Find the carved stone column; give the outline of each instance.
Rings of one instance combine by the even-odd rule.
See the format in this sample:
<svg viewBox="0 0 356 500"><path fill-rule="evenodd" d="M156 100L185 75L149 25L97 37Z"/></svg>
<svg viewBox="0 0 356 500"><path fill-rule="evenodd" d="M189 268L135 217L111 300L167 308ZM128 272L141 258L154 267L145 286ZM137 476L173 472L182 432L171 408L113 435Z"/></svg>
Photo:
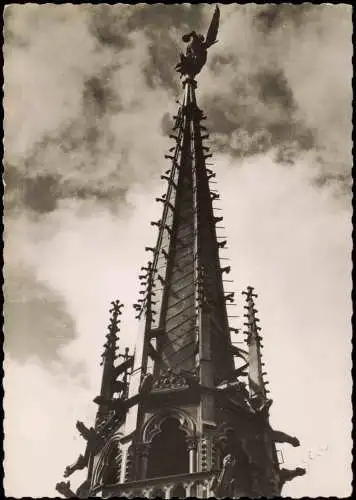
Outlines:
<svg viewBox="0 0 356 500"><path fill-rule="evenodd" d="M191 436L186 438L187 445L189 452L189 473L193 473L196 472L197 466L197 452L198 440L196 436Z"/></svg>
<svg viewBox="0 0 356 500"><path fill-rule="evenodd" d="M183 485L185 489L186 498L188 498L194 496L193 492L192 491L193 485L194 487L194 482L190 482L188 483L184 483L184 485Z"/></svg>
<svg viewBox="0 0 356 500"><path fill-rule="evenodd" d="M142 490L143 497L146 498L151 498L153 490L152 486L151 488L147 488Z"/></svg>
<svg viewBox="0 0 356 500"><path fill-rule="evenodd" d="M150 450L150 444L148 443L142 443L137 446L137 451L139 458L141 475L141 479L145 479L147 475L148 461Z"/></svg>
<svg viewBox="0 0 356 500"><path fill-rule="evenodd" d="M164 486L165 495L165 499L170 499L171 497L172 490L174 486L172 485L166 485L168 486Z"/></svg>
<svg viewBox="0 0 356 500"><path fill-rule="evenodd" d="M196 484L196 497L199 498L209 498L209 496L213 496L213 494L214 493L210 492L210 482L206 480L201 480L197 483Z"/></svg>
<svg viewBox="0 0 356 500"><path fill-rule="evenodd" d="M133 448L132 443L125 443L122 447L122 464L120 478L120 482L123 483L128 482L132 480L133 465Z"/></svg>
<svg viewBox="0 0 356 500"><path fill-rule="evenodd" d="M212 496L212 494L210 490L210 482L211 481L207 480L205 482L204 480L204 485L206 489L207 497L208 498Z"/></svg>
<svg viewBox="0 0 356 500"><path fill-rule="evenodd" d="M126 467L128 450L130 443L125 443L125 444L121 446L122 458L122 462L120 476L119 481L120 483L124 483L125 481L126 471Z"/></svg>

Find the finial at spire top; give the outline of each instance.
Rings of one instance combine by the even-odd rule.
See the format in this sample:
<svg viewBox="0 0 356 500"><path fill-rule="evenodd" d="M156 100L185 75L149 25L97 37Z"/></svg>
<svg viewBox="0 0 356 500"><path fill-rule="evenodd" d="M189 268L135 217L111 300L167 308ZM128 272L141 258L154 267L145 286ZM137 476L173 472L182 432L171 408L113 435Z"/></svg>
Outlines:
<svg viewBox="0 0 356 500"><path fill-rule="evenodd" d="M192 79L199 73L205 64L207 59L207 49L214 44L217 43L217 36L220 18L220 11L218 6L216 6L206 37L200 34L197 34L194 30L189 33L183 35L182 40L188 44L185 55L181 53L179 62L175 67L178 73L180 73L181 77L186 76Z"/></svg>

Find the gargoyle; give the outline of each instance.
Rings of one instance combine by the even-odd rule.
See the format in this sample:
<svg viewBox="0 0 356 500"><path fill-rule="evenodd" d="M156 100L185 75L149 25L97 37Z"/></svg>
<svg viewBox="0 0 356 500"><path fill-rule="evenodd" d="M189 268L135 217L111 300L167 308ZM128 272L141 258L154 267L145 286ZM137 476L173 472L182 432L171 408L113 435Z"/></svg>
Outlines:
<svg viewBox="0 0 356 500"><path fill-rule="evenodd" d="M294 447L296 447L300 446L300 443L298 439L285 433L280 431L272 430L272 438L274 442L282 443L286 443L290 444Z"/></svg>
<svg viewBox="0 0 356 500"><path fill-rule="evenodd" d="M300 446L299 440L295 437L283 432L272 429L268 420L269 409L272 403L272 400L267 399L260 407L258 411L256 411L257 416L262 418L264 422L265 429L270 433L271 437L274 442L291 444L294 448Z"/></svg>
<svg viewBox="0 0 356 500"><path fill-rule="evenodd" d="M87 428L83 422L77 420L76 427L81 436L87 441L86 447L84 455L80 454L77 460L71 465L66 467L64 473L64 477L68 477L78 470L81 470L87 466L88 464L90 453L96 445L98 441L98 436L94 428Z"/></svg>
<svg viewBox="0 0 356 500"><path fill-rule="evenodd" d="M92 428L87 428L83 422L77 420L76 427L80 434L86 441L90 441L97 437L96 431L91 427Z"/></svg>
<svg viewBox="0 0 356 500"><path fill-rule="evenodd" d="M306 474L306 470L303 468L298 467L292 470L283 468L280 471L280 485L282 488L285 483L286 482L291 480L295 478L295 477L302 476Z"/></svg>
<svg viewBox="0 0 356 500"><path fill-rule="evenodd" d="M180 56L180 61L176 66L176 70L182 75L180 76L186 75L192 78L199 73L205 64L207 59L207 49L215 43L218 31L220 16L219 8L217 5L210 25L205 40L204 36L193 31L187 34L183 35L182 40L188 44L185 55L181 53Z"/></svg>
<svg viewBox="0 0 356 500"><path fill-rule="evenodd" d="M71 498L76 497L76 494L71 490L70 485L70 481L65 482L63 481L56 484L56 491L62 495L66 498Z"/></svg>
<svg viewBox="0 0 356 500"><path fill-rule="evenodd" d="M89 458L89 454L86 449L86 451L85 455L80 454L78 458L73 464L66 467L64 473L64 477L66 478L73 474L76 470L81 470L87 466Z"/></svg>

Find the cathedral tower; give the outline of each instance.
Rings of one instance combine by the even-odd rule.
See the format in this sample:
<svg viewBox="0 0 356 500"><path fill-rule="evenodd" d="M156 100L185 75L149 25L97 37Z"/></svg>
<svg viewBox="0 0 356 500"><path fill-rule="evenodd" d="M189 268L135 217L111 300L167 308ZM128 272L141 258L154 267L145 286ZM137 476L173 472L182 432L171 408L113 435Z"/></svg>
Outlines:
<svg viewBox="0 0 356 500"><path fill-rule="evenodd" d="M119 320L123 306L118 300L112 303L111 316L103 357L103 373L101 391L94 401L99 406L94 427L89 429L79 422L76 427L86 441L86 450L72 466L66 467L65 478L79 469L87 468L87 479L74 494L68 482L57 483L57 490L65 496L90 497L134 497L161 498L267 496L280 496L283 482L304 473L303 468L290 471L280 468L275 442L287 442L298 447L297 439L272 429L269 422L270 405L261 356L261 337L255 305L256 294L251 286L246 289L245 323L246 349L239 349L231 339L238 331L229 327L227 308L234 300L234 292L224 289L224 278L231 268L221 264L220 254L227 242L217 237L216 229L222 218L214 209L214 203L220 196L210 185L216 174L207 166L207 159L211 157L206 141L208 133L204 124L205 116L196 101L196 77L205 63L208 49L216 40L220 10L216 9L206 38L193 32L183 37L188 46L177 67L183 81L183 97L177 112L171 136L173 144L166 156L170 168L161 176L167 183L167 190L156 201L162 205L161 219L150 223L158 228L156 247L146 248L150 259L140 272L142 288L135 308L139 326L137 341L132 355L127 351L118 353Z"/></svg>

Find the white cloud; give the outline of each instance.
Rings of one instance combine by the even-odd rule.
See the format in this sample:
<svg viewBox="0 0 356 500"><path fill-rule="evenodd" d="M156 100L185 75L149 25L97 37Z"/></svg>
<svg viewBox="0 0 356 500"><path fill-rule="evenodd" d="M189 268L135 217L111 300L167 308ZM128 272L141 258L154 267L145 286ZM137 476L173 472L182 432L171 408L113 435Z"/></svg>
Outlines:
<svg viewBox="0 0 356 500"><path fill-rule="evenodd" d="M26 45L5 45L5 97L4 104L6 108L5 126L6 150L9 161L14 161L26 155L35 142L42 140L44 134L50 133L77 115L80 110L82 90L85 78L92 74L93 68L99 69L109 62L104 52L95 52L95 42L88 32L86 12L68 4L64 6L36 6L27 4L8 7L10 14L8 26Z"/></svg>
<svg viewBox="0 0 356 500"><path fill-rule="evenodd" d="M143 192L138 185L129 195L129 202L135 209L125 208L119 217L100 210L90 214L90 209L71 205L55 212L40 224L32 225L27 218L25 224L27 231L27 246L17 253L17 260L36 270L38 280L44 283L64 298L68 311L75 320L76 338L60 350L61 362L44 364L36 358L22 365L6 355L5 404L6 412L5 429L5 443L7 459L5 463L6 475L5 487L8 494L15 496L54 496L54 484L61 479L65 465L75 460L76 456L83 451L84 444L78 436L74 426L76 419L82 419L89 425L93 424L95 405L92 400L98 393L101 374L99 363L109 318L108 310L111 299L118 298L126 305L123 317L120 346L133 345L136 333L136 323L131 305L137 299L138 287L137 275L140 261L144 264L144 245L152 243L153 234L147 220L148 216L156 217L158 206L152 203L151 194ZM23 225L13 226L14 233L10 242L16 241L17 231L22 231ZM16 471L23 466L27 470L20 483ZM38 239L43 227L43 236L50 235L47 239ZM28 324L29 334L35 334ZM158 181L156 189L161 189Z"/></svg>
<svg viewBox="0 0 356 500"><path fill-rule="evenodd" d="M274 163L269 157L265 156L243 162L239 169L225 158L217 160L222 198L233 269L237 288L253 285L258 293L257 306L265 346L264 354L272 398L275 402L272 413L272 425L298 437L302 447L296 450L284 446L284 455L288 466L303 466L302 461L308 453L328 443L329 451L311 465L307 475L285 486L284 494L292 496L348 496L351 485L351 420L352 416L351 397L351 269L351 210L334 197L332 191L315 189L310 182L309 164L301 162L293 169ZM335 463L343 464L336 474Z"/></svg>
<svg viewBox="0 0 356 500"><path fill-rule="evenodd" d="M75 460L77 454L83 452L84 443L75 431L75 423L79 416L85 420L91 421L94 416L89 404L90 392L63 370L50 374L48 368L35 359L27 361L23 366L6 355L4 388L5 392L4 404L5 408L4 433L5 431L4 487L7 495L17 497L30 496L36 498L44 496L56 496L54 486L63 474L65 464L64 457L70 461ZM22 476L19 481L19 470Z"/></svg>
<svg viewBox="0 0 356 500"><path fill-rule="evenodd" d="M275 403L272 422L274 426L298 436L302 444L300 450L285 448L284 455L288 465L300 465L310 449L315 450L326 442L331 450L311 465L308 475L292 482L284 491L292 496L307 495L347 495L351 472L344 466L336 482L332 473L336 460L349 464L351 413L349 402L350 388L350 269L350 214L330 194L313 188L308 181L307 165L292 169L277 165L267 157L256 158L237 167L222 156L216 162L229 243L236 292L251 283L259 294L257 305L265 339L265 359ZM130 202L135 208L124 210L118 217L103 211L83 214L73 206L65 208L46 220L52 227L52 238L38 243L32 239L26 258L37 270L37 276L63 296L76 323L77 338L62 349L63 371L54 375L34 364L15 368L21 376L21 393L25 392L34 405L35 414L29 418L35 423L40 412L47 439L33 433L33 424L22 430L28 433L21 452L26 456L39 453L47 462L53 453L54 443L60 442L56 449L56 460L49 473L52 483L78 449L70 445L67 437L73 435L73 420L86 414L100 382L99 356L108 318L107 307L111 298L118 297L127 304L122 329L123 345L132 344L137 330L130 305L137 297L137 273L140 262L144 263L144 247L153 237L147 220L156 218L159 208L152 201L154 193L144 192L139 186L130 193ZM21 409L27 402L16 400L20 391L16 377L7 368L7 373L13 385L7 389L13 400L4 404L12 410L10 432L8 436L9 462L18 460L19 437L14 431L21 422ZM22 494L50 494L48 482L38 485L35 460L30 460L27 464L28 479L23 482ZM80 389L76 380L65 376L66 367L82 363L86 368L78 379L87 389ZM13 484L9 473L7 488L13 495L21 487ZM77 390L81 403L75 402ZM159 193L158 184L151 189Z"/></svg>

